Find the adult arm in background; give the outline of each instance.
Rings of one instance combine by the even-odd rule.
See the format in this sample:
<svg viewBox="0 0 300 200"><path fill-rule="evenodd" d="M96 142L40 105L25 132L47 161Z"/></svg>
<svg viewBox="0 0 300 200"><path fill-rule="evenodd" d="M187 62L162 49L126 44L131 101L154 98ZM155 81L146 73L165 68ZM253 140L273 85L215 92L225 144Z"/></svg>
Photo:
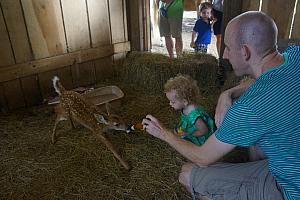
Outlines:
<svg viewBox="0 0 300 200"><path fill-rule="evenodd" d="M225 91L220 94L216 108L215 115L215 123L218 129L222 123L227 112L231 106L234 100L240 97L255 81L254 79L246 79L248 80L243 81L238 85Z"/></svg>
<svg viewBox="0 0 300 200"><path fill-rule="evenodd" d="M202 146L198 146L188 141L181 139L174 134L169 130L164 127L156 118L151 115L147 115L145 119L143 119L143 128L150 134L164 141L176 150L182 155L189 160L199 166L207 166L216 162L226 154L230 152L235 146L230 144L224 143L220 141L216 138L214 134L210 136L206 142Z"/></svg>

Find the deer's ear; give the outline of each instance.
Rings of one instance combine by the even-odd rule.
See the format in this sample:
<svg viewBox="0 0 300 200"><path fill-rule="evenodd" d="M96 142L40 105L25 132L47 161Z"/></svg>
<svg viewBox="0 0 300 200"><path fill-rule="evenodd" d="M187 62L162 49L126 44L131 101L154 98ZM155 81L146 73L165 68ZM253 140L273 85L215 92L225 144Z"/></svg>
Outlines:
<svg viewBox="0 0 300 200"><path fill-rule="evenodd" d="M104 124L108 124L108 123L103 116L104 115L97 114L99 113L94 113L94 116L98 122Z"/></svg>

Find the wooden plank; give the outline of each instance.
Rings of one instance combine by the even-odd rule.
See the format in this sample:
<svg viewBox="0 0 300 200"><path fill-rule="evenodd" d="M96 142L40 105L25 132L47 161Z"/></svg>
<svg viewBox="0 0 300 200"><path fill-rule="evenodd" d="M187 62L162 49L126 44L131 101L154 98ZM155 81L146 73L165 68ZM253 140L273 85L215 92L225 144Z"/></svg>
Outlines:
<svg viewBox="0 0 300 200"><path fill-rule="evenodd" d="M150 2L149 4L148 0L144 0L143 3L143 8L144 6L143 13L143 18L142 16L143 22L143 29L144 37L143 35L144 49L142 50L146 51L149 51L151 49L150 42L151 37L150 32L151 32L150 27Z"/></svg>
<svg viewBox="0 0 300 200"><path fill-rule="evenodd" d="M87 0L89 18L90 26L91 37L92 43L92 47L95 47L103 45L111 44L111 38L110 29L109 18L108 5L107 1L91 0ZM101 12L98 11L101 10Z"/></svg>
<svg viewBox="0 0 300 200"><path fill-rule="evenodd" d="M75 52L43 59L37 60L30 62L19 64L4 67L0 68L0 82L12 80L19 78L52 70L71 65L74 63L88 62L87 61L109 56L114 54L114 46L110 45L106 46L101 46L101 47L84 50L82 50ZM124 46L124 51L127 51L127 45L116 44L116 51L122 51L122 46Z"/></svg>
<svg viewBox="0 0 300 200"><path fill-rule="evenodd" d="M300 38L300 0L298 0L296 7L296 13L294 17L294 22L291 35L291 38Z"/></svg>
<svg viewBox="0 0 300 200"><path fill-rule="evenodd" d="M60 5L60 0L21 0L23 8L29 36L35 60L38 59L61 54L66 53L66 42L64 32L61 10Z"/></svg>
<svg viewBox="0 0 300 200"><path fill-rule="evenodd" d="M287 4L286 1L278 0L264 0L262 4L262 11L266 13L273 18L277 25L278 29L278 38L283 39L288 39L291 23L293 14L293 10L295 2L295 0L290 0Z"/></svg>
<svg viewBox="0 0 300 200"><path fill-rule="evenodd" d="M132 50L135 51L141 51L143 48L143 32L142 13L142 6L141 1L127 1L127 4L129 8L129 39L131 43Z"/></svg>
<svg viewBox="0 0 300 200"><path fill-rule="evenodd" d="M124 23L123 5L122 1L118 0L109 0L109 11L110 15L111 29L112 43L117 43L126 41L125 40L125 35L124 30L125 32ZM137 31L136 29L135 31Z"/></svg>
<svg viewBox="0 0 300 200"><path fill-rule="evenodd" d="M127 1L125 0L123 0L123 12L124 26L125 40L126 41L128 41L128 31L127 16ZM149 4L150 6L150 1Z"/></svg>
<svg viewBox="0 0 300 200"><path fill-rule="evenodd" d="M95 72L94 61L89 61L89 62L78 64L77 63L72 66L71 66L73 81L75 87L89 85L95 83Z"/></svg>
<svg viewBox="0 0 300 200"><path fill-rule="evenodd" d="M90 39L88 23L87 11L86 6L86 2L82 0L61 0L62 7L65 26L67 40L68 46L68 50L69 52L73 52L80 49L85 49L90 48Z"/></svg>
<svg viewBox="0 0 300 200"><path fill-rule="evenodd" d="M16 63L21 63L29 61L33 59L33 55L31 50L31 46L30 46L26 28L21 6L20 1L12 0L1 0L1 3L5 19L6 19L8 32L9 32L11 42L16 61Z"/></svg>
<svg viewBox="0 0 300 200"><path fill-rule="evenodd" d="M54 70L52 71L45 72L38 74L38 79L40 87L41 94L43 99L43 101L49 99L47 98L52 97L57 96L57 93L55 91L53 87L52 80L55 75L57 75L57 71Z"/></svg>
<svg viewBox="0 0 300 200"><path fill-rule="evenodd" d="M2 113L6 113L8 111L8 107L6 99L4 93L4 89L3 84L0 84L0 110Z"/></svg>
<svg viewBox="0 0 300 200"><path fill-rule="evenodd" d="M113 62L116 67L118 67L122 66L123 62L126 57L126 53L117 53L119 54L114 54L113 58Z"/></svg>
<svg viewBox="0 0 300 200"><path fill-rule="evenodd" d="M121 53L130 51L131 48L129 40L128 42L119 43L115 43L114 46L114 53Z"/></svg>
<svg viewBox="0 0 300 200"><path fill-rule="evenodd" d="M13 110L18 108L25 107L25 102L21 86L20 81L21 80L13 80L11 81L10 81L3 83L4 90L4 94L7 100L7 102L9 110Z"/></svg>
<svg viewBox="0 0 300 200"><path fill-rule="evenodd" d="M104 57L106 58L99 59L95 61L95 71L96 83L102 82L104 80L113 76L113 70L112 63L113 65L113 60L112 56L108 56L110 57Z"/></svg>
<svg viewBox="0 0 300 200"><path fill-rule="evenodd" d="M42 101L42 99L39 87L38 78L36 75L31 76L25 77L20 80L21 82L22 87L25 101L27 106L39 105Z"/></svg>
<svg viewBox="0 0 300 200"><path fill-rule="evenodd" d="M0 67L8 65L11 65L15 63L14 57L11 46L9 37L6 26L2 11L2 9L0 9Z"/></svg>
<svg viewBox="0 0 300 200"><path fill-rule="evenodd" d="M74 88L73 84L73 80L72 75L71 66L68 66L57 70L57 75L60 79L63 86L67 89L72 89Z"/></svg>
<svg viewBox="0 0 300 200"><path fill-rule="evenodd" d="M229 21L235 17L242 13L243 1L244 0L234 0L230 1L224 1L223 15L222 26L222 32L221 30L222 36L222 41L221 46L220 57L222 60L223 56L223 53L225 48L224 39L224 35L225 29Z"/></svg>
<svg viewBox="0 0 300 200"><path fill-rule="evenodd" d="M242 10L243 12L250 11L257 11L259 10L260 0L243 0L242 4L243 2Z"/></svg>

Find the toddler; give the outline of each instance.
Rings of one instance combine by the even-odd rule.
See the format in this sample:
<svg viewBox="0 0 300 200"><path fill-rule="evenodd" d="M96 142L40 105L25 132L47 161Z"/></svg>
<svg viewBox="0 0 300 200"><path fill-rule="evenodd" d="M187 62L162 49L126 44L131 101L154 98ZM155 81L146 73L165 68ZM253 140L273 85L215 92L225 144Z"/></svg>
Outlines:
<svg viewBox="0 0 300 200"><path fill-rule="evenodd" d="M199 107L196 103L196 99L199 98L199 89L197 85L197 82L187 75L182 75L180 74L175 77L168 80L164 87L164 91L169 101L170 106L176 110L181 111L181 115L179 124L175 127L175 132L179 137L187 140L197 145L202 145L207 139L216 129L216 127L213 119Z"/></svg>
<svg viewBox="0 0 300 200"><path fill-rule="evenodd" d="M207 53L207 48L208 46L211 42L211 14L212 6L209 2L205 2L200 4L199 19L197 20L193 29L192 38L190 46L195 49L195 52L206 53ZM195 41L195 39L196 35L197 37Z"/></svg>

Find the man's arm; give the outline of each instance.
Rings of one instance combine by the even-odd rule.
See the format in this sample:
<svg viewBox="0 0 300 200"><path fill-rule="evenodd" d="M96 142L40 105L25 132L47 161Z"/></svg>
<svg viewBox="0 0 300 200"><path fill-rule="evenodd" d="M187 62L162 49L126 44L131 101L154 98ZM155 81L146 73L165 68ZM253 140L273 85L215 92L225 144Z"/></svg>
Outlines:
<svg viewBox="0 0 300 200"><path fill-rule="evenodd" d="M230 107L231 107L233 100L239 97L253 84L255 80L253 79L249 79L240 83L239 85L225 91L220 94L216 108L215 115L215 122L218 129L222 123L227 112Z"/></svg>
<svg viewBox="0 0 300 200"><path fill-rule="evenodd" d="M200 166L206 166L214 163L224 156L226 154L230 152L235 146L230 144L223 143L216 138L214 134L211 136L209 138L202 146L198 146L183 139L179 138L170 131L164 128L157 119L150 115L147 115L143 121L144 129L150 134L166 142L186 158L192 162Z"/></svg>

